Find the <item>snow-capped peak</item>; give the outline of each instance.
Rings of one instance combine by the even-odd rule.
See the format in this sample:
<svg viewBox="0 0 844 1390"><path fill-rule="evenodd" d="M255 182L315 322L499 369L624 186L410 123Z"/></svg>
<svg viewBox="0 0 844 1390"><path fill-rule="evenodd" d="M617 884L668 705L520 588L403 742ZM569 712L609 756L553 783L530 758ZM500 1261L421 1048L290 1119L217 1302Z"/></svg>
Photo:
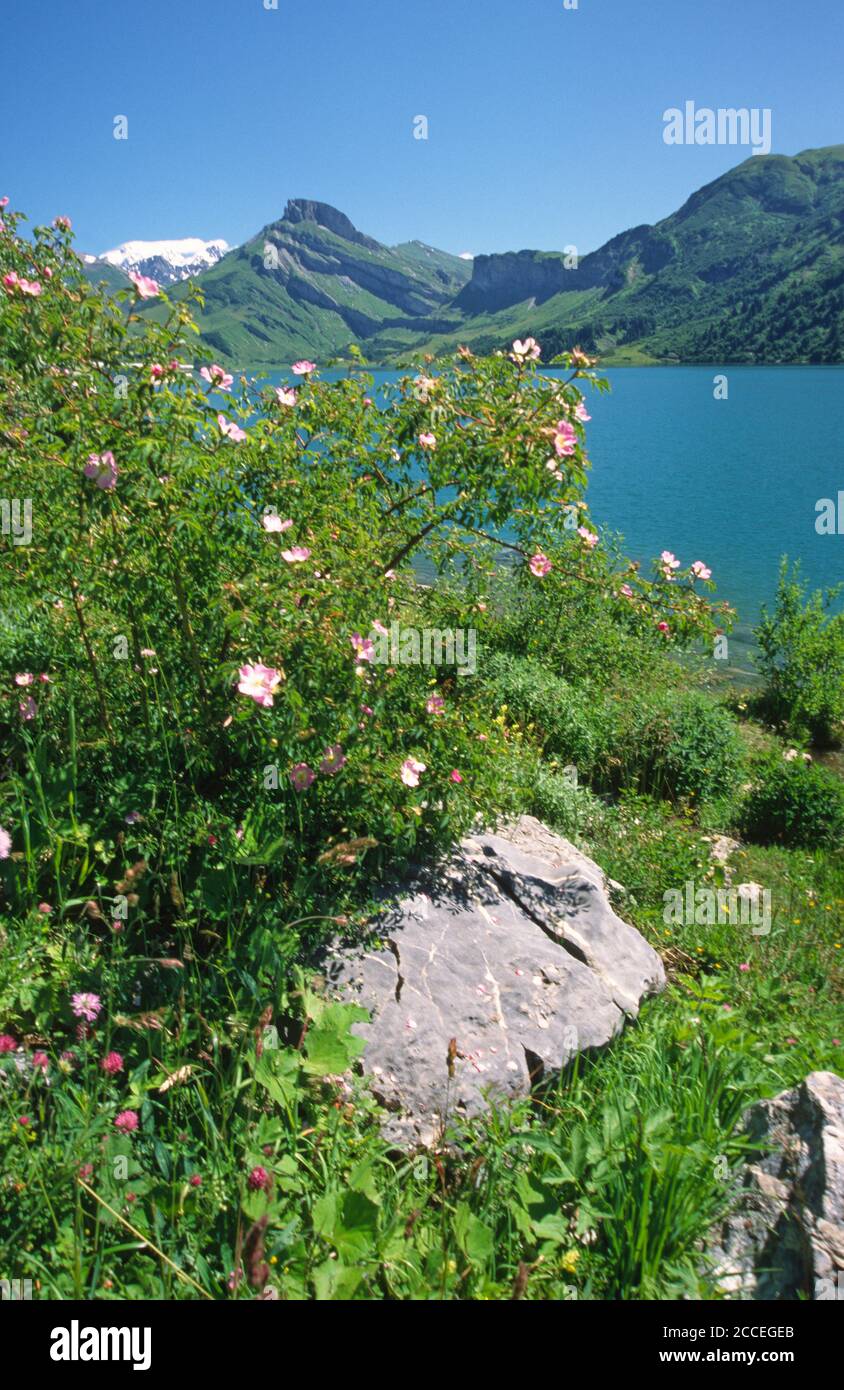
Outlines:
<svg viewBox="0 0 844 1390"><path fill-rule="evenodd" d="M193 237L169 240L130 240L115 248L102 252L98 258L126 272L150 276L165 285L194 276L213 265L231 248L223 238L207 241Z"/></svg>

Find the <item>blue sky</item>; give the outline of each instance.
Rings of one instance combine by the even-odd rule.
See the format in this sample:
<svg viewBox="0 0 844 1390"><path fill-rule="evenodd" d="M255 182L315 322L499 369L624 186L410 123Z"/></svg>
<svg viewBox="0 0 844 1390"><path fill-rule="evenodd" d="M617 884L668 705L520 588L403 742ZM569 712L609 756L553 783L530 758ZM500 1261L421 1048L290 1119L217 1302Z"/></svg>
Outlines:
<svg viewBox="0 0 844 1390"><path fill-rule="evenodd" d="M100 251L129 239L195 235L238 243L281 214L288 196L306 196L334 203L365 231L390 244L415 237L455 252L576 246L582 255L624 228L668 215L691 193L751 153L731 147L669 147L662 142L662 111L682 105L772 108L774 154L844 141L844 4L837 0L627 0L579 0L575 11L554 0L278 0L278 10L265 10L265 0L32 0L5 7L2 28L6 60L0 94L0 189L36 221L71 215L80 249ZM114 116L128 116L129 140L113 139ZM413 139L413 117L429 120L428 141Z"/></svg>

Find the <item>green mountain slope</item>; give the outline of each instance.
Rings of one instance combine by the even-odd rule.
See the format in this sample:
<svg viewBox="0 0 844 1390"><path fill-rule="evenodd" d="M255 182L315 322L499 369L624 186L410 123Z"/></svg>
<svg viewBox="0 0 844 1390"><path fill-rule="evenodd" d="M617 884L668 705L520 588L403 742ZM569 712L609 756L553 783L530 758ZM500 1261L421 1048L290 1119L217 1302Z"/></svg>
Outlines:
<svg viewBox="0 0 844 1390"><path fill-rule="evenodd" d="M345 355L356 342L371 362L394 363L426 351L439 355L464 342L482 353L507 346L516 337L534 335L541 342L545 360L578 342L607 362L842 362L844 325L844 145L795 156L754 156L692 195L682 208L657 224L625 231L574 265L561 253L530 250L477 257L473 263L414 241L389 249L356 229L346 216L327 204L298 199L289 202L283 217L197 278L206 300L198 319L206 351L236 367L280 367L304 355L322 362Z"/></svg>
<svg viewBox="0 0 844 1390"><path fill-rule="evenodd" d="M461 319L447 337L430 335L424 346L438 352L461 340L481 351L503 346L509 338L530 333L541 339L545 358L577 342L609 361L841 362L844 325L844 145L794 156L755 156L693 195L680 210L652 227L644 225L620 235L570 269L562 255L531 252L476 258L472 280L453 301ZM395 351L398 345L388 332L374 342L373 350Z"/></svg>
<svg viewBox="0 0 844 1390"><path fill-rule="evenodd" d="M471 266L457 257L414 242L390 249L359 232L344 215L326 204L292 199L281 218L197 278L206 300L198 319L205 345L219 356L238 365L274 366L308 355L321 360L346 352L351 343L364 342L386 326L428 331L437 326L438 311L452 300L471 274Z"/></svg>

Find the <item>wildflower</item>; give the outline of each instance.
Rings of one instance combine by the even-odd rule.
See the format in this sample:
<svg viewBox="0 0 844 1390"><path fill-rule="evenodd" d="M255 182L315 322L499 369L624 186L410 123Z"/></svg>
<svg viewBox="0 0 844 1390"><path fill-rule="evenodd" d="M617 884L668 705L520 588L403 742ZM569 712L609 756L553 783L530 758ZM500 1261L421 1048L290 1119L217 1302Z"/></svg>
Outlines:
<svg viewBox="0 0 844 1390"><path fill-rule="evenodd" d="M625 584L620 587L619 596L629 600L633 598L634 596L632 588L629 585Z"/></svg>
<svg viewBox="0 0 844 1390"><path fill-rule="evenodd" d="M11 853L12 841L10 833L6 830L0 827L0 860L8 859Z"/></svg>
<svg viewBox="0 0 844 1390"><path fill-rule="evenodd" d="M16 1051L18 1046L16 1039L13 1036L3 1033L0 1037L0 1054L10 1053Z"/></svg>
<svg viewBox="0 0 844 1390"><path fill-rule="evenodd" d="M240 442L246 438L246 432L234 422L228 421L223 413L218 413L217 418L218 425L222 434L234 442Z"/></svg>
<svg viewBox="0 0 844 1390"><path fill-rule="evenodd" d="M81 1179L86 1180L92 1176L94 1172L94 1168L92 1164L88 1163L80 1164L78 1171L78 1175Z"/></svg>
<svg viewBox="0 0 844 1390"><path fill-rule="evenodd" d="M316 370L316 364L308 360L301 360L291 365L291 372L296 375L308 375Z"/></svg>
<svg viewBox="0 0 844 1390"><path fill-rule="evenodd" d="M418 761L409 756L402 765L400 774L402 782L409 787L415 787L419 785L419 778L420 774L427 770L425 764Z"/></svg>
<svg viewBox="0 0 844 1390"><path fill-rule="evenodd" d="M740 972L744 973L748 972L751 968L749 962L741 962L738 967Z"/></svg>
<svg viewBox="0 0 844 1390"><path fill-rule="evenodd" d="M70 231L72 226L71 220L68 216L60 215L55 218L52 225L59 230Z"/></svg>
<svg viewBox="0 0 844 1390"><path fill-rule="evenodd" d="M202 1179L201 1175L197 1174L192 1174L189 1180L190 1186L197 1188L202 1185Z"/></svg>
<svg viewBox="0 0 844 1390"><path fill-rule="evenodd" d="M21 278L18 282L17 288L24 294L34 297L40 296L42 292L42 285L37 281L31 281Z"/></svg>
<svg viewBox="0 0 844 1390"><path fill-rule="evenodd" d="M660 621L657 625L658 630L663 633L669 633L669 624L664 621Z"/></svg>
<svg viewBox="0 0 844 1390"><path fill-rule="evenodd" d="M463 782L463 777L457 769L453 769L449 779L452 783L459 784Z"/></svg>
<svg viewBox="0 0 844 1390"><path fill-rule="evenodd" d="M293 547L282 552L282 558L288 563L300 563L305 561L311 556L311 551L306 547Z"/></svg>
<svg viewBox="0 0 844 1390"><path fill-rule="evenodd" d="M325 775L333 775L340 771L346 763L348 759L344 756L341 744L335 744L330 746L325 752L319 768L320 772Z"/></svg>
<svg viewBox="0 0 844 1390"><path fill-rule="evenodd" d="M295 791L300 792L307 790L311 785L315 779L316 774L307 763L300 762L290 770L289 777Z"/></svg>
<svg viewBox="0 0 844 1390"><path fill-rule="evenodd" d="M556 452L559 456L570 456L574 454L577 442L577 435L573 426L568 421L562 420L557 423L554 444Z"/></svg>
<svg viewBox="0 0 844 1390"><path fill-rule="evenodd" d="M128 1133L132 1132L138 1128L139 1120L137 1113L131 1110L126 1110L119 1113L115 1119L114 1124L117 1129L124 1133Z"/></svg>
<svg viewBox="0 0 844 1390"><path fill-rule="evenodd" d="M248 1178L248 1185L253 1190L267 1190L270 1185L270 1175L266 1168L261 1165L256 1165L250 1172Z"/></svg>
<svg viewBox="0 0 844 1390"><path fill-rule="evenodd" d="M19 673L14 676L15 684L21 687L27 687L31 685L35 682L35 676L30 673Z"/></svg>
<svg viewBox="0 0 844 1390"><path fill-rule="evenodd" d="M691 571L694 576L703 580L707 580L711 578L711 570L702 561L694 561L691 567Z"/></svg>
<svg viewBox="0 0 844 1390"><path fill-rule="evenodd" d="M46 1073L49 1065L49 1059L47 1053L42 1050L39 1050L33 1053L32 1060L32 1064L34 1068L39 1069Z"/></svg>
<svg viewBox="0 0 844 1390"><path fill-rule="evenodd" d="M587 411L584 400L580 400L577 405L574 412L576 419L582 423L586 423L590 421L592 417Z"/></svg>
<svg viewBox="0 0 844 1390"><path fill-rule="evenodd" d="M427 432L419 435L418 440L419 444L423 449L432 450L436 448L437 441L436 436L432 433Z"/></svg>
<svg viewBox="0 0 844 1390"><path fill-rule="evenodd" d="M129 277L134 286L139 297L143 299L147 299L157 296L160 292L160 288L157 282L152 278L138 274L130 273Z"/></svg>
<svg viewBox="0 0 844 1390"><path fill-rule="evenodd" d="M253 665L247 664L240 668L239 675L238 692L248 696L263 708L273 707L274 694L284 677L282 671L258 663Z"/></svg>
<svg viewBox="0 0 844 1390"><path fill-rule="evenodd" d="M102 1008L100 997L93 993L84 992L74 994L71 1001L71 1008L74 1015L89 1022L95 1022Z"/></svg>
<svg viewBox="0 0 844 1390"><path fill-rule="evenodd" d="M359 662L372 662L374 657L374 645L371 639L362 637L359 633L353 633L349 639L353 647L356 658Z"/></svg>
<svg viewBox="0 0 844 1390"><path fill-rule="evenodd" d="M439 695L431 695L426 702L426 711L430 714L437 714L442 712L445 707L445 702L443 697Z"/></svg>
<svg viewBox="0 0 844 1390"><path fill-rule="evenodd" d="M552 568L552 564L548 558L542 552L538 552L532 556L529 562L529 567L533 575L537 577L543 577L549 573Z"/></svg>
<svg viewBox="0 0 844 1390"><path fill-rule="evenodd" d="M265 513L262 518L262 524L265 530L269 533L282 533L287 530L294 524L292 519L282 520L276 513Z"/></svg>
<svg viewBox="0 0 844 1390"><path fill-rule="evenodd" d="M100 1064L102 1069L110 1076L116 1075L123 1070L123 1058L121 1054L115 1051L111 1051L102 1059Z"/></svg>
<svg viewBox="0 0 844 1390"><path fill-rule="evenodd" d="M296 388L276 388L275 392L277 400L280 405L289 408L296 406L297 396Z"/></svg>
<svg viewBox="0 0 844 1390"><path fill-rule="evenodd" d="M96 486L102 490L112 491L116 485L119 470L116 465L112 451L106 451L99 455L93 453L88 456L88 461L83 471L85 477L95 482Z"/></svg>
<svg viewBox="0 0 844 1390"><path fill-rule="evenodd" d="M536 360L540 357L541 350L539 345L532 337L528 337L523 341L519 340L515 340L512 345L511 359L516 363L521 364L527 361Z"/></svg>
<svg viewBox="0 0 844 1390"><path fill-rule="evenodd" d="M18 1123L23 1127L29 1126L30 1122L30 1117L27 1115L23 1115L18 1117Z"/></svg>
<svg viewBox="0 0 844 1390"><path fill-rule="evenodd" d="M673 577L672 571L678 569L680 564L679 560L670 552L665 550L660 555L662 573L667 580L671 581Z"/></svg>
<svg viewBox="0 0 844 1390"><path fill-rule="evenodd" d="M26 700L19 702L18 707L18 711L21 718L24 722L30 722L37 716L38 708L37 704L32 697L27 697Z"/></svg>
<svg viewBox="0 0 844 1390"><path fill-rule="evenodd" d="M598 535L583 526L577 528L577 533L581 538L590 550L595 548L598 543Z"/></svg>
<svg viewBox="0 0 844 1390"><path fill-rule="evenodd" d="M211 385L223 390L228 390L233 382L233 376L225 371L225 369L217 364L213 364L210 368L203 366L200 370L200 376Z"/></svg>

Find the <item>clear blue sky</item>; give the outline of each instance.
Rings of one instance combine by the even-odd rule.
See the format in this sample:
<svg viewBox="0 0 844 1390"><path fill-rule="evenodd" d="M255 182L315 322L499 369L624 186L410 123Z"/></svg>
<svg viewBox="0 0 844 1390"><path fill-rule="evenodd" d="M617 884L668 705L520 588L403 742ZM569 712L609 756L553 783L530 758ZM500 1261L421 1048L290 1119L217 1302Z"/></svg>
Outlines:
<svg viewBox="0 0 844 1390"><path fill-rule="evenodd" d="M662 142L662 111L693 99L698 107L771 107L774 154L844 142L844 2L832 0L580 0L576 11L557 0L283 0L273 12L258 0L20 0L2 7L3 77L0 92L0 189L38 222L64 212L73 218L79 248L97 252L129 239L195 235L238 243L281 214L288 196L313 197L339 206L363 230L390 244L415 237L455 252L574 246L583 254L627 227L665 217L696 189L751 153L731 147L668 147ZM414 140L411 123L417 114L429 117L429 140ZM113 140L113 116L129 117L129 140Z"/></svg>

